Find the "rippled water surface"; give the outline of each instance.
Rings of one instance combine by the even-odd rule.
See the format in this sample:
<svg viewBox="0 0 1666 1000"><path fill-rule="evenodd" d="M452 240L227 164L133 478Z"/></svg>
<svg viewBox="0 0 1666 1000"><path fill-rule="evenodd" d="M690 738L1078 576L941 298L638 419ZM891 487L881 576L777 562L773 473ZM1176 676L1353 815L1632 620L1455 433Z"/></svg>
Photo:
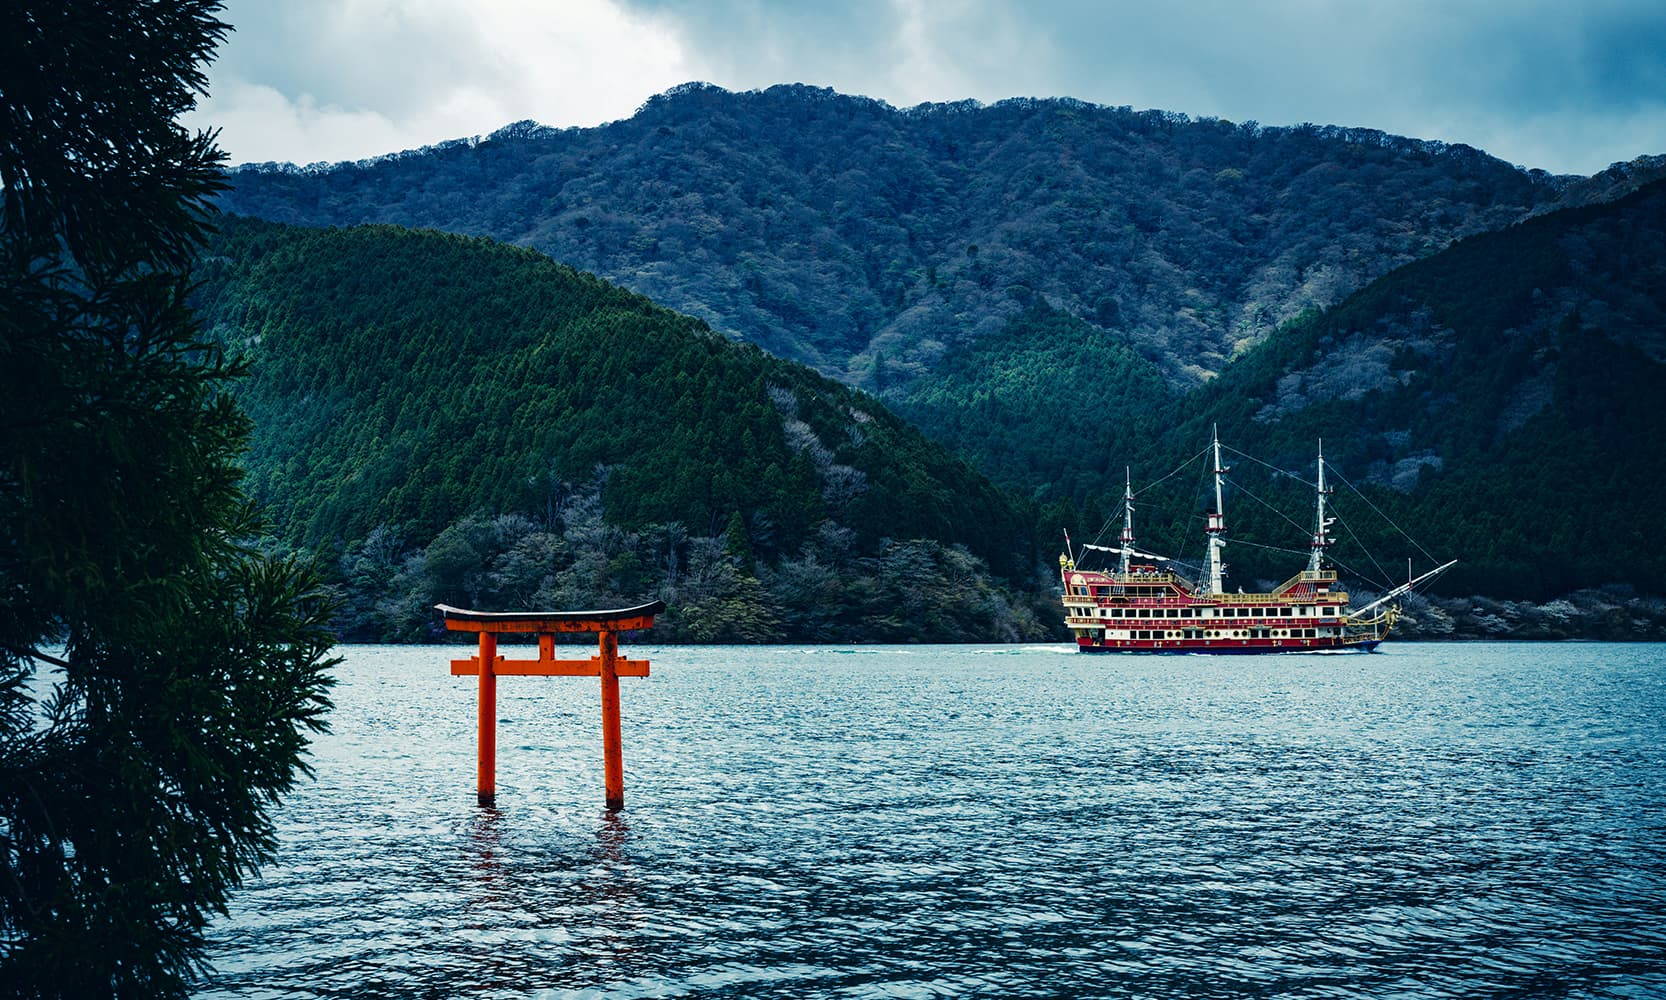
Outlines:
<svg viewBox="0 0 1666 1000"><path fill-rule="evenodd" d="M449 996L788 997L1666 997L1666 646L1570 644L1388 645L1375 655L1260 657L1084 657L1062 647L625 648L653 662L651 678L622 680L627 810L603 812L598 686L592 678L501 679L497 810L474 805L474 681L447 673L455 648L347 647L332 729L313 749L317 780L301 785L277 815L282 849L215 927L203 997Z"/></svg>

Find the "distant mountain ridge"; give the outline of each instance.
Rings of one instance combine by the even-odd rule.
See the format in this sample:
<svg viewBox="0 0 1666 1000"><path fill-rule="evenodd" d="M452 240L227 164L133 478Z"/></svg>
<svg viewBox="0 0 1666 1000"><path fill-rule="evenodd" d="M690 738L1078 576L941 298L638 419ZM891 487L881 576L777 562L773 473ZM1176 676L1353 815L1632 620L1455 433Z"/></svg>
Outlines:
<svg viewBox="0 0 1666 1000"><path fill-rule="evenodd" d="M454 229L495 227L601 273L615 267L715 326L879 392L908 420L1038 507L1042 540L1094 529L1117 504L1124 465L1149 482L1196 448L1216 421L1234 443L1286 469L1305 469L1320 437L1332 462L1433 551L1464 560L1446 579L1452 591L1534 602L1612 583L1660 594L1666 566L1643 531L1666 481L1647 458L1666 429L1658 394L1666 363L1666 158L1645 156L1584 179L1519 170L1474 150L1339 128L1269 129L1056 100L932 106L900 111L878 102L790 86L742 95L695 85L654 98L630 121L558 132L522 122L486 139L344 167L245 169L225 204L275 216L344 222L366 213ZM1287 559L1254 550L1289 528L1251 507L1233 513L1239 582L1281 572ZM1190 535L1196 498L1177 497L1174 511L1141 521L1154 546ZM1301 489L1290 479L1272 488L1299 510ZM1260 325L1244 327L1243 301L1259 303Z"/></svg>
<svg viewBox="0 0 1666 1000"><path fill-rule="evenodd" d="M1129 341L1178 386L1218 375L1228 360L1304 309L1333 304L1368 281L1466 235L1495 229L1551 208L1619 194L1662 172L1666 164L1650 159L1585 180L1524 171L1471 148L1332 126L1272 128L1059 99L933 104L900 110L879 101L798 85L741 93L691 83L650 99L632 118L595 128L554 130L522 121L478 141L460 141L361 163L309 168L250 166L234 171L226 209L278 221L319 225L388 222L472 234L532 246L785 357L897 399L944 358L993 333L1037 299Z"/></svg>

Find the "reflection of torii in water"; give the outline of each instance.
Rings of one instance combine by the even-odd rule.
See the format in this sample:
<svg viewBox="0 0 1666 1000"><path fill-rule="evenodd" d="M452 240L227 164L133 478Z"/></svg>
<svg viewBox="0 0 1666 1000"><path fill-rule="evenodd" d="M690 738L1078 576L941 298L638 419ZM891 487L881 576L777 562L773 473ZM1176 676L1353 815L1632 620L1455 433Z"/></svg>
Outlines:
<svg viewBox="0 0 1666 1000"><path fill-rule="evenodd" d="M547 938L523 932L545 930L561 933L576 964L590 966L627 960L640 950L640 929L647 921L641 905L642 883L627 853L632 831L621 812L608 811L600 817L588 850L569 851L583 842L570 829L559 835L540 822L523 829L513 821L548 817L543 811L515 810L505 813L490 806L473 812L466 829L466 890L478 919L468 921L469 928L484 931L503 929L508 918L517 933L497 947L471 952L471 975L476 983L517 991L525 989L529 957L547 947Z"/></svg>

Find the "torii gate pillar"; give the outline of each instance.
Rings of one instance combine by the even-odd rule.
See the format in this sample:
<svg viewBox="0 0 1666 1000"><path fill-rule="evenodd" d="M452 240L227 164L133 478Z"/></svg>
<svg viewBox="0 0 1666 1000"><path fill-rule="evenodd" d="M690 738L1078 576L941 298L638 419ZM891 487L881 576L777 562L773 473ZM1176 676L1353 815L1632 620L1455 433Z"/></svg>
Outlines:
<svg viewBox="0 0 1666 1000"><path fill-rule="evenodd" d="M623 809L622 741L618 681L619 676L647 677L649 661L622 659L618 656L618 632L652 627L654 616L666 607L661 600L633 608L604 611L556 612L482 612L437 605L449 630L478 632L478 653L474 658L450 661L453 676L478 675L477 799L481 806L495 805L496 719L496 678L501 675L556 676L599 676L601 689L605 801L609 812ZM599 656L581 660L561 660L554 658L555 634L599 632ZM497 638L500 633L537 634L539 658L510 660L497 655Z"/></svg>

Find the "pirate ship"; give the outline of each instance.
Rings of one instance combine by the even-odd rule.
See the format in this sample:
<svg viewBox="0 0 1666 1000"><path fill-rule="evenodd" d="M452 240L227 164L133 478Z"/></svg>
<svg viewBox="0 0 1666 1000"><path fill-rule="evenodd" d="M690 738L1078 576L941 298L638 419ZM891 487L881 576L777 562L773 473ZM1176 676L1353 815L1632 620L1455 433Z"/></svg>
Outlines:
<svg viewBox="0 0 1666 1000"><path fill-rule="evenodd" d="M1080 652L1131 652L1239 654L1344 651L1371 651L1386 639L1400 611L1396 599L1453 565L1456 559L1404 583L1362 607L1353 608L1325 554L1332 543L1325 503L1333 490L1327 488L1322 442L1319 450L1314 523L1307 566L1267 593L1226 592L1224 552L1228 542L1222 492L1228 468L1222 464L1218 431L1211 438L1214 508L1207 514L1207 558L1202 581L1195 582L1171 568L1175 561L1135 549L1132 479L1125 481L1123 524L1118 548L1090 545L1083 548L1117 555L1119 563L1110 571L1081 570L1070 547L1060 558L1065 619Z"/></svg>

